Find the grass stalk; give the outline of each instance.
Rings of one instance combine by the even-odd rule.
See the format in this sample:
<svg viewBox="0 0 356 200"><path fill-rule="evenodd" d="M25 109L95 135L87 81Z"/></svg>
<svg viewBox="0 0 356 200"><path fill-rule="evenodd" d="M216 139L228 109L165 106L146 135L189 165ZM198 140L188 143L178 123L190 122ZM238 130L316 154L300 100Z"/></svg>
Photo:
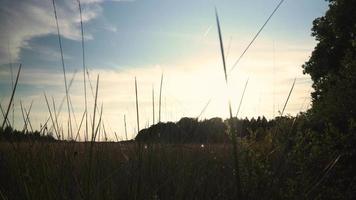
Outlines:
<svg viewBox="0 0 356 200"><path fill-rule="evenodd" d="M97 106L98 89L99 85L99 74L97 77L96 89L94 101L93 119L92 124L92 133L90 146L89 153L89 159L88 168L89 166L88 173L88 177L86 185L86 199L91 199L91 194L90 196L91 190L92 169L93 151L94 145L96 132L95 129L95 122Z"/></svg>
<svg viewBox="0 0 356 200"><path fill-rule="evenodd" d="M74 124L76 128L77 129L78 129L78 125L76 117L74 108L72 102L71 98L69 95L69 99L72 115L72 119L73 117Z"/></svg>
<svg viewBox="0 0 356 200"><path fill-rule="evenodd" d="M24 124L23 128L23 132L27 132L27 122L24 112L22 101L20 99L20 104L21 112Z"/></svg>
<svg viewBox="0 0 356 200"><path fill-rule="evenodd" d="M155 109L154 94L154 88L152 85L152 110L153 108L152 112L153 116L152 125L156 124L155 123Z"/></svg>
<svg viewBox="0 0 356 200"><path fill-rule="evenodd" d="M13 88L12 93L7 110L5 114L3 122L1 128L4 128L5 123L6 123L10 108L13 101L13 100L17 86L21 70L22 66L22 64L20 64L19 67L16 79L15 84Z"/></svg>
<svg viewBox="0 0 356 200"><path fill-rule="evenodd" d="M199 114L196 119L198 120L203 114L209 105L211 101L211 99L209 99L209 100L205 105Z"/></svg>
<svg viewBox="0 0 356 200"><path fill-rule="evenodd" d="M277 5L273 11L269 16L265 22L258 31L247 46L239 57L235 62L229 72L229 75L232 72L237 65L248 50L253 43L257 38L262 31L265 27L276 12L285 0L281 0Z"/></svg>
<svg viewBox="0 0 356 200"><path fill-rule="evenodd" d="M163 80L164 76L162 72L161 77L160 86L159 101L159 117L158 122L161 122L161 104L162 106L161 102L162 96L162 92Z"/></svg>
<svg viewBox="0 0 356 200"><path fill-rule="evenodd" d="M0 103L0 108L3 118L4 120L5 118L5 113ZM11 126L11 124L8 118L5 122L6 127L7 126Z"/></svg>
<svg viewBox="0 0 356 200"><path fill-rule="evenodd" d="M24 109L26 117L27 124L30 126L31 132L33 132L33 128L30 120L30 114L32 109L33 101L32 99L30 106L29 105L29 110L27 111L25 107Z"/></svg>
<svg viewBox="0 0 356 200"><path fill-rule="evenodd" d="M57 129L55 121L53 117L52 113L47 97L45 92L44 91L44 95L47 106L49 113L53 126L54 130L56 134L57 139L61 140L59 139L61 139L59 132L59 126L58 128L58 129Z"/></svg>
<svg viewBox="0 0 356 200"><path fill-rule="evenodd" d="M63 51L62 42L59 26L57 12L56 7L55 0L52 0L53 7L56 24L58 39L60 51L61 56L62 70L63 68L64 83L66 95L67 100L68 118L68 126L69 124L68 131L68 136L72 138L73 138L72 132L71 115L70 109L69 96L67 82L66 71L65 67Z"/></svg>
<svg viewBox="0 0 356 200"><path fill-rule="evenodd" d="M228 99L228 103L230 120L230 125L232 140L233 150L234 164L236 184L237 194L237 199L242 199L243 195L242 192L240 176L239 167L239 161L237 152L237 148L236 133L234 128L232 110L231 101L229 96ZM223 44L222 35L217 9L215 7L215 13L217 26L219 38L220 47L223 65L223 66L225 81L227 89L229 88L227 71L226 70L226 64L224 52L224 48Z"/></svg>
<svg viewBox="0 0 356 200"><path fill-rule="evenodd" d="M108 140L107 133L105 128L105 124L103 123L102 122L103 131L105 138L105 142L109 141Z"/></svg>
<svg viewBox="0 0 356 200"><path fill-rule="evenodd" d="M127 130L126 119L126 115L124 115L124 128L125 132L126 140L128 140Z"/></svg>
<svg viewBox="0 0 356 200"><path fill-rule="evenodd" d="M21 111L24 123L23 131L26 132L28 131L28 124L30 127L32 133L33 131L32 124L31 124L29 119L29 115L31 111L33 103L33 102L32 100L29 108L29 109L28 113L27 111L23 106L21 99L20 102Z"/></svg>
<svg viewBox="0 0 356 200"><path fill-rule="evenodd" d="M98 136L99 130L101 128L102 120L103 105L104 104L101 104L101 106L99 118L95 131L94 136L94 143L96 140L96 138L98 138L100 141L100 137L101 136L97 137Z"/></svg>
<svg viewBox="0 0 356 200"><path fill-rule="evenodd" d="M62 109L65 99L66 101L66 97L65 95L62 99L58 109L58 114L57 112L53 112L55 113L55 117L58 118ZM70 82L68 86L68 91L70 91L71 87L76 75L76 72L75 72L72 77ZM43 124L47 125L50 119L50 117L49 115L45 123ZM40 133L42 130L41 128ZM44 125L43 128L45 127ZM53 101L53 98L52 99Z"/></svg>
<svg viewBox="0 0 356 200"><path fill-rule="evenodd" d="M273 118L275 118L275 99L276 89L275 85L277 84L275 84L276 80L275 82L276 78L275 76L276 72L276 65L275 50L275 43L273 40Z"/></svg>
<svg viewBox="0 0 356 200"><path fill-rule="evenodd" d="M115 138L117 143L118 141L119 143L119 140L116 132L114 132Z"/></svg>
<svg viewBox="0 0 356 200"><path fill-rule="evenodd" d="M138 174L138 178L136 188L136 198L140 199L141 195L141 181L142 175L141 177L142 171L142 145L140 140L138 143L138 170L137 168ZM137 80L135 76L135 89L136 103L136 107L137 125L137 134L138 134L140 130L139 123L139 109L138 100L139 102L138 95Z"/></svg>
<svg viewBox="0 0 356 200"><path fill-rule="evenodd" d="M10 48L10 43L8 40L8 46L9 60L9 64L11 79L11 90L13 89L14 85L13 71L12 58ZM15 105L13 101L12 106L12 126L15 126L15 119L14 121L15 115Z"/></svg>
<svg viewBox="0 0 356 200"><path fill-rule="evenodd" d="M55 101L52 95L51 99L52 97L52 103L54 115L54 119L55 123L54 126L58 127L57 128L58 131L59 129L58 117L60 112L59 110L57 114ZM64 139L64 138L63 134L61 138ZM64 102L63 100L62 102Z"/></svg>
<svg viewBox="0 0 356 200"><path fill-rule="evenodd" d="M74 140L75 142L76 140L77 142L78 136L80 141L80 132L83 122L83 121L85 117L86 113L83 113L83 115L80 122L79 127L78 127L76 136Z"/></svg>
<svg viewBox="0 0 356 200"><path fill-rule="evenodd" d="M137 132L138 134L140 130L139 123L140 125L139 118L139 108L138 101L140 100L138 100L137 81L136 76L135 79L135 95L136 99L135 97L136 101L136 109L137 125Z"/></svg>
<svg viewBox="0 0 356 200"><path fill-rule="evenodd" d="M87 99L86 82L86 72L85 57L85 53L84 36L84 30L82 16L82 9L80 1L81 0L77 0L78 4L79 11L80 17L81 32L82 46L82 55L83 73L83 80L84 88L85 112L85 141L89 140L88 139L88 123L87 106Z"/></svg>
<svg viewBox="0 0 356 200"><path fill-rule="evenodd" d="M248 78L245 84L242 96L240 100L238 108L236 114L236 118L238 115L240 110L244 97L245 93L249 80Z"/></svg>
<svg viewBox="0 0 356 200"><path fill-rule="evenodd" d="M95 122L96 118L97 104L98 91L99 83L99 74L97 77L96 90L95 95L94 108L93 113L92 132L92 137L91 141L94 142L95 142Z"/></svg>
<svg viewBox="0 0 356 200"><path fill-rule="evenodd" d="M280 115L283 116L284 112L290 98L292 92L294 88L296 80L296 78L295 78L292 85L287 98L284 105L282 112L281 111Z"/></svg>

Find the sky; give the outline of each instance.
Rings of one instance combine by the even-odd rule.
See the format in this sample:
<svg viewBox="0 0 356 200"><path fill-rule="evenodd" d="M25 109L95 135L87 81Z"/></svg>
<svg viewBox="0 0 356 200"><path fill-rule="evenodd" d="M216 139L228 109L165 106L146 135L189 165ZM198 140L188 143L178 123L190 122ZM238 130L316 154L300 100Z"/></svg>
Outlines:
<svg viewBox="0 0 356 200"><path fill-rule="evenodd" d="M137 78L141 130L158 121L158 102L161 74L164 73L162 96L162 121L177 121L182 117L198 117L205 106L209 102L205 111L201 114L200 119L215 117L228 118L227 99L231 99L234 115L238 107L247 79L248 84L238 117L246 117L250 118L263 115L270 119L278 115L278 111L282 110L295 77L296 83L284 114L293 115L306 110L310 105L311 81L309 75L303 75L302 65L308 60L316 43L311 34L312 23L315 18L323 16L328 7L324 0L286 0L263 30L236 67L229 75L229 89L225 84L214 10L215 5L219 13L228 71L280 1L278 0L87 0L82 0L85 53L85 61L89 80L87 85L88 101L88 116L92 119L96 80L99 74L98 101L99 108L103 107L103 120L109 139L113 140L115 131L119 138L124 138L124 115L126 116L128 135L131 139L137 134L134 78ZM0 0L0 102L3 109L8 107L12 89L12 85L20 62L23 66L14 100L14 112L11 108L9 117L15 128L22 129L24 124L21 109L21 103L27 111L33 101L30 116L31 124L35 130L48 119L49 114L44 94L52 101L52 96L58 110L65 93L64 80L55 19L51 0ZM72 120L73 127L76 131L84 112L84 95L81 32L78 4L76 0L56 0L58 20L62 41L67 83L73 80L69 91L74 116ZM59 116L60 126L66 127L68 120L66 101ZM153 89L155 102L155 122L153 122L152 97Z"/></svg>

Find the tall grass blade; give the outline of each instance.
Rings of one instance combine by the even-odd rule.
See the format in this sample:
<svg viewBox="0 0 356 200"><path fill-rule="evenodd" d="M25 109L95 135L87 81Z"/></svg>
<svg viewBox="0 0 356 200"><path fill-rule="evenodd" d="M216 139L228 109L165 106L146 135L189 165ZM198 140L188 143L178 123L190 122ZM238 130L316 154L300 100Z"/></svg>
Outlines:
<svg viewBox="0 0 356 200"><path fill-rule="evenodd" d="M12 93L7 110L5 114L3 122L1 128L4 128L5 123L6 123L10 108L13 101L13 100L17 86L21 70L22 66L22 64L20 64L19 67L16 79L15 84L13 88Z"/></svg>
<svg viewBox="0 0 356 200"><path fill-rule="evenodd" d="M85 53L84 36L84 29L82 15L82 9L81 5L80 0L77 0L79 9L80 19L82 43L82 55L83 73L83 81L84 87L85 111L84 109L85 115L85 141L89 140L88 139L88 123L87 106L87 99L86 82L86 72L85 57Z"/></svg>
<svg viewBox="0 0 356 200"><path fill-rule="evenodd" d="M32 109L33 101L33 99L30 104L29 110L27 111L25 107L24 110L25 111L27 124L30 126L31 132L33 132L33 128L30 120L30 114Z"/></svg>
<svg viewBox="0 0 356 200"><path fill-rule="evenodd" d="M240 110L244 97L245 93L249 80L248 78L245 84L242 96L240 100L238 108L236 114L236 118L238 115Z"/></svg>
<svg viewBox="0 0 356 200"><path fill-rule="evenodd" d="M228 57L230 53L232 41L232 35L229 40L228 47L227 48L226 55L225 58L227 62L228 58Z"/></svg>
<svg viewBox="0 0 356 200"><path fill-rule="evenodd" d="M209 100L203 108L199 115L198 115L197 119L199 119L205 111L209 105L211 101L211 99L209 99Z"/></svg>
<svg viewBox="0 0 356 200"><path fill-rule="evenodd" d="M8 40L8 48L9 60L9 64L11 79L11 90L13 90L14 84L13 70L12 59L10 48L10 43ZM13 101L12 106L12 126L15 126L15 119L14 121L15 115L15 105Z"/></svg>
<svg viewBox="0 0 356 200"><path fill-rule="evenodd" d="M50 106L48 102L48 100L45 92L44 91L44 95L47 106L50 116L53 126L54 130L56 134L57 139L61 140L59 139L61 139L59 132L59 126L57 130L56 125L56 124L54 120Z"/></svg>
<svg viewBox="0 0 356 200"><path fill-rule="evenodd" d="M99 75L97 75L96 88L94 102L93 118L92 125L92 133L90 145L89 154L89 161L88 165L89 165L88 173L88 177L86 185L86 199L91 199L90 193L91 189L91 183L90 185L92 178L92 169L93 151L94 145L96 133L95 128L95 122L97 106L98 89L99 85Z"/></svg>
<svg viewBox="0 0 356 200"><path fill-rule="evenodd" d="M101 124L104 138L105 143L107 140L107 135L104 122L103 120Z"/></svg>
<svg viewBox="0 0 356 200"><path fill-rule="evenodd" d="M283 116L284 112L290 98L292 92L294 88L296 80L296 77L293 82L292 86L290 90L287 98L284 105L282 112L281 111L280 115Z"/></svg>
<svg viewBox="0 0 356 200"><path fill-rule="evenodd" d="M72 102L71 98L69 95L69 99L72 115L72 116L76 129L78 129L78 125L76 117L74 108Z"/></svg>
<svg viewBox="0 0 356 200"><path fill-rule="evenodd" d="M26 132L28 131L28 127L29 125L32 133L33 131L32 124L31 124L29 119L29 115L31 111L33 103L33 102L32 100L29 108L29 109L28 113L26 110L23 106L21 99L20 102L21 111L24 123L23 131Z"/></svg>
<svg viewBox="0 0 356 200"><path fill-rule="evenodd" d="M276 70L276 66L275 51L275 44L273 40L273 118L275 118L275 97L276 91L275 87L276 89L275 84L276 86L275 82L276 78L275 76Z"/></svg>
<svg viewBox="0 0 356 200"><path fill-rule="evenodd" d="M236 133L234 128L232 111L230 98L228 98L228 103L230 119L230 124L232 140L233 150L234 164L235 174L237 194L237 199L242 199L243 194L242 193L241 182L240 178L239 165L239 161L237 153ZM226 69L226 65L224 51L221 29L217 10L215 7L215 12L216 20L218 31L220 47L223 65L225 79L227 90L229 86L228 83L228 77Z"/></svg>
<svg viewBox="0 0 356 200"><path fill-rule="evenodd" d="M99 132L100 126L101 128L102 120L103 106L103 104L101 104L101 106L99 118L95 131L94 138L94 142L95 142ZM100 136L98 138L100 141Z"/></svg>
<svg viewBox="0 0 356 200"><path fill-rule="evenodd" d="M128 140L127 130L126 119L126 115L124 115L124 128L125 132L126 140Z"/></svg>
<svg viewBox="0 0 356 200"><path fill-rule="evenodd" d="M98 91L99 83L99 74L97 77L96 89L95 94L94 108L93 113L92 131L92 140L90 141L95 142L95 120L96 116L97 104Z"/></svg>
<svg viewBox="0 0 356 200"><path fill-rule="evenodd" d="M321 177L318 177L318 179L314 181L313 185L308 187L312 187L306 192L306 196L310 196L309 195L314 189L318 187L327 176L337 163L341 157L340 153L339 155L335 156L337 157L331 161L324 170L322 174L321 173Z"/></svg>
<svg viewBox="0 0 356 200"><path fill-rule="evenodd" d="M65 99L66 101L66 97L65 95L62 99L58 109L58 112L54 112L55 116L55 118L59 118L60 113L62 109ZM75 71L68 86L68 93L70 90L73 82L75 79L76 73ZM50 120L50 116L49 115L45 123L43 124L48 124L49 120ZM52 99L54 102L53 96ZM44 125L43 128L45 127Z"/></svg>
<svg viewBox="0 0 356 200"><path fill-rule="evenodd" d="M54 119L55 123L54 126L58 127L57 128L58 131L59 129L58 117L60 112L59 110L57 114L55 101L52 95L51 99L52 97L52 103L54 115ZM64 139L64 138L63 134L61 138ZM62 102L64 102L63 100Z"/></svg>
<svg viewBox="0 0 356 200"><path fill-rule="evenodd" d="M0 108L3 118L4 120L5 118L5 113L0 103ZM5 122L6 126L11 126L11 124L8 118Z"/></svg>
<svg viewBox="0 0 356 200"><path fill-rule="evenodd" d="M80 122L77 132L76 136L74 140L75 142L76 140L77 142L78 136L80 141L80 132L84 118L86 114L87 113L83 113L83 115Z"/></svg>
<svg viewBox="0 0 356 200"><path fill-rule="evenodd" d="M158 122L161 122L161 107L162 103L161 105L162 93L163 79L164 74L163 76L163 72L161 75L160 87L159 100L159 118Z"/></svg>
<svg viewBox="0 0 356 200"><path fill-rule="evenodd" d="M138 100L137 81L136 76L135 79L135 89L136 105L136 109L137 125L137 132L138 134L140 130L139 123L140 125L139 120L139 108L138 101L140 100Z"/></svg>
<svg viewBox="0 0 356 200"><path fill-rule="evenodd" d="M21 112L24 124L23 128L23 132L27 132L27 122L24 112L22 101L20 99L20 104Z"/></svg>
<svg viewBox="0 0 356 200"><path fill-rule="evenodd" d="M114 132L115 138L117 143L118 141L119 143L119 140L116 132Z"/></svg>
<svg viewBox="0 0 356 200"><path fill-rule="evenodd" d="M58 39L60 51L61 56L61 60L63 72L65 89L67 101L68 117L69 118L68 121L69 126L68 129L68 136L69 134L72 139L73 137L72 131L71 116L70 107L68 89L67 82L65 65L64 60L62 42L61 37L58 20L56 7L55 0L52 0L53 7L56 24Z"/></svg>
<svg viewBox="0 0 356 200"><path fill-rule="evenodd" d="M244 50L242 54L240 56L235 62L229 72L230 73L231 73L240 61L241 59L245 54L253 43L257 38L267 24L285 0L281 0L270 15L265 22L261 27L253 38Z"/></svg>
<svg viewBox="0 0 356 200"><path fill-rule="evenodd" d="M219 41L221 53L223 65L224 75L226 84L228 85L228 80L227 75L226 64L224 52L224 48L223 43L221 30L220 23L217 10L215 7L215 14L217 26L218 31Z"/></svg>
<svg viewBox="0 0 356 200"><path fill-rule="evenodd" d="M152 112L153 116L152 125L156 124L155 123L155 109L154 94L154 88L152 85L152 110L153 108Z"/></svg>
<svg viewBox="0 0 356 200"><path fill-rule="evenodd" d="M310 96L306 96L303 101L303 104L302 102L300 109L299 107L299 112L303 112L302 111L304 108L305 106L307 111L308 109L308 104L306 107L305 105L307 101L307 100L309 97ZM307 93L308 94L312 93L311 92L311 88L310 88Z"/></svg>

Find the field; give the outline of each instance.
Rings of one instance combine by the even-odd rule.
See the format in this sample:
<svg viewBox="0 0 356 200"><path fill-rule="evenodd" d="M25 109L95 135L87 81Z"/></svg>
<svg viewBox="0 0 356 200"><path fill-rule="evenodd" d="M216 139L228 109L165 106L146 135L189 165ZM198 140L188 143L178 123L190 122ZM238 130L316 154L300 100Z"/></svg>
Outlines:
<svg viewBox="0 0 356 200"><path fill-rule="evenodd" d="M90 155L91 143L23 143L12 145L8 143L1 143L1 188L3 197L10 197L16 199L193 199L197 198L212 199L232 198L234 193L234 179L231 178L233 173L230 158L230 145L158 145L147 145L112 143L96 143L92 148L92 155Z"/></svg>
<svg viewBox="0 0 356 200"><path fill-rule="evenodd" d="M0 147L0 190L3 199L236 199L238 192L235 176L234 159L231 142L216 144L179 144L124 142L44 142L1 142ZM330 133L328 138L318 138L313 134L300 132L299 128L304 124L300 119L293 129L290 128L294 120L284 120L268 131L252 134L237 140L241 191L244 199L322 199L329 197L336 199L354 196L353 177L344 177L345 173L353 174L350 162L353 158L353 152L346 156L337 151L330 151L334 143L353 139L352 135L337 142Z"/></svg>

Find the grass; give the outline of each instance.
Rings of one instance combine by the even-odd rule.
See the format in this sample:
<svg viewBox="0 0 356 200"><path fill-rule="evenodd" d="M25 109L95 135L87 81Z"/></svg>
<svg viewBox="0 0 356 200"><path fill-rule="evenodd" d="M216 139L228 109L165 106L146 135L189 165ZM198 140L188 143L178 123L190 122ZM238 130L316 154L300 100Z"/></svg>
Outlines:
<svg viewBox="0 0 356 200"><path fill-rule="evenodd" d="M233 147L232 151L234 162L234 172L237 196L238 199L244 199L243 195L241 182L240 178L239 159L237 152L236 132L234 124L230 123L230 130L229 132L231 136L232 147ZM215 7L215 11L219 40L221 53L223 65L224 75L227 89L229 88L227 71L226 66L225 58L223 41L222 36L219 19L217 10ZM228 105L230 118L230 122L232 122L233 117L230 96L228 99Z"/></svg>
<svg viewBox="0 0 356 200"><path fill-rule="evenodd" d="M140 130L140 126L139 115L139 105L138 94L137 81L135 76L135 93L136 111L137 127L137 132L141 131Z"/></svg>
<svg viewBox="0 0 356 200"><path fill-rule="evenodd" d="M156 124L155 123L155 103L154 99L155 99L154 91L154 87L152 85L152 125Z"/></svg>
<svg viewBox="0 0 356 200"><path fill-rule="evenodd" d="M6 169L2 168L10 175L11 187L7 189L5 195L9 197L17 197L21 199L23 195L29 199L39 198L44 199L64 199L68 198L75 199L87 198L94 199L135 199L160 199L183 198L225 196L233 194L224 192L227 190L233 191L230 179L224 179L231 169L229 161L223 152L228 150L221 146L214 147L206 146L204 150L199 146L184 146L154 145L144 148L141 156L134 150L138 147L134 144L104 143L97 143L93 146L92 165L92 175L89 179L85 171L88 171L85 160L90 156L86 150L88 143L76 143L72 146L68 143L36 144L27 156L28 144L22 143L18 150L20 163L13 162L14 155L10 152L5 159L9 162ZM1 152L9 152L10 148L7 144L1 144ZM206 166L201 166L201 160L211 160ZM17 195L11 194L11 188L20 190ZM86 196L83 190L86 186L91 187ZM221 151L221 153L210 154L211 149ZM91 180L88 186L84 184L87 179ZM189 170L191 176L185 176ZM179 159L180 163L174 162Z"/></svg>
<svg viewBox="0 0 356 200"><path fill-rule="evenodd" d="M62 42L59 25L58 20L56 7L55 0L52 0L53 8L55 19L57 31L58 40L61 58L62 67L64 80L64 84L67 102L67 107L68 113L67 111L68 117L68 134L67 138L69 139L73 139L73 132L71 114L70 100L68 89L67 79L66 74L66 69L64 59L63 51Z"/></svg>
<svg viewBox="0 0 356 200"><path fill-rule="evenodd" d="M77 0L80 17L81 32L82 46L82 56L83 72L84 96L84 103L85 123L85 131L84 140L87 141L88 141L88 116L87 111L88 107L87 102L87 91L86 78L86 74L85 55L84 30L82 15L82 9L80 0Z"/></svg>
<svg viewBox="0 0 356 200"><path fill-rule="evenodd" d="M296 79L297 78L295 78L292 85L287 97L287 98L283 107L282 111L280 113L281 116L283 116L284 112L289 100L295 85Z"/></svg>
<svg viewBox="0 0 356 200"><path fill-rule="evenodd" d="M158 122L161 122L161 108L162 102L161 104L162 96L163 82L164 75L162 72L161 77L160 85L159 100L159 117Z"/></svg>
<svg viewBox="0 0 356 200"><path fill-rule="evenodd" d="M254 36L250 42L246 47L244 50L235 62L231 68L229 72L229 74L233 71L243 57L254 42L258 37L262 31L271 19L273 16L284 2L286 0L280 0L280 1L272 12L258 31Z"/></svg>
<svg viewBox="0 0 356 200"><path fill-rule="evenodd" d="M246 90L249 80L250 79L247 79L245 84L241 98L239 104L236 114L236 117L238 117L239 112L241 108L242 104L245 94Z"/></svg>
<svg viewBox="0 0 356 200"><path fill-rule="evenodd" d="M16 142L14 146L7 142L0 143L0 191L5 198L14 199L234 199L238 198L236 183L233 177L235 170L235 163L231 156L233 149L232 143L210 144L175 144L153 143L119 142L74 142L66 141L60 142L35 141L31 142ZM326 199L335 199L338 189L342 194L341 183L334 181L343 178L353 179L349 177L342 177L345 168L341 168L347 157L329 151L330 146L327 138L315 139L313 135L302 129L304 120L302 115L298 119L283 117L272 123L276 124L264 131L256 130L243 138L239 138L239 149L237 153L240 160L239 169L244 199ZM286 142L293 138L292 146ZM332 192L324 188L335 188Z"/></svg>
<svg viewBox="0 0 356 200"><path fill-rule="evenodd" d="M6 122L8 121L10 123L8 120L8 115L12 104L16 89L17 89L17 86L21 70L22 66L22 64L20 64L16 78L14 87L12 88L12 92L8 107L7 108L6 113L5 111L3 122L1 127L4 127Z"/></svg>

